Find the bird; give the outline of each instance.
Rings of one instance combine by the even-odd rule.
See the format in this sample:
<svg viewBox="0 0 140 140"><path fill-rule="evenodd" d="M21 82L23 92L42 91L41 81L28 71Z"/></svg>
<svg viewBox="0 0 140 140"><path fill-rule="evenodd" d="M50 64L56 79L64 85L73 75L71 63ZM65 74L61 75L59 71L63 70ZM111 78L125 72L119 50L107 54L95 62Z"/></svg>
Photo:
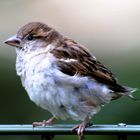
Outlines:
<svg viewBox="0 0 140 140"><path fill-rule="evenodd" d="M33 127L50 125L54 124L56 119L60 119L64 120L68 118L77 121L81 121L81 123L73 127L72 130L77 132L79 139L82 140L84 135L84 129L90 125L90 121L93 116L99 112L102 107L106 104L123 96L126 96L130 98L134 99L132 93L136 91L136 89L125 86L120 85L117 79L111 71L104 65L85 47L79 43L70 38L66 37L57 31L53 28L44 23L40 22L30 22L25 25L21 27L15 35L7 39L5 43L15 48L17 57L16 58L16 70L17 74L21 79L22 85L25 89L31 101L35 103L38 106L50 112L52 116L49 120L45 120L41 122L33 122Z"/></svg>

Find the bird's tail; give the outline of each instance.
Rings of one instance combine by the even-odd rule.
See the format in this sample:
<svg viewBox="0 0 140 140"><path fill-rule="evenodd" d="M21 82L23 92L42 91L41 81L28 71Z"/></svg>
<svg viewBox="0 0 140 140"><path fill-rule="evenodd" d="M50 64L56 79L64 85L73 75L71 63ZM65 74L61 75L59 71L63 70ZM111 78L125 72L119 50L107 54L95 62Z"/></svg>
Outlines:
<svg viewBox="0 0 140 140"><path fill-rule="evenodd" d="M138 88L132 88L125 86L123 86L126 90L125 94L124 92L125 96L126 96L135 101L140 101L140 99L137 98L133 96L133 93L137 91L140 91Z"/></svg>

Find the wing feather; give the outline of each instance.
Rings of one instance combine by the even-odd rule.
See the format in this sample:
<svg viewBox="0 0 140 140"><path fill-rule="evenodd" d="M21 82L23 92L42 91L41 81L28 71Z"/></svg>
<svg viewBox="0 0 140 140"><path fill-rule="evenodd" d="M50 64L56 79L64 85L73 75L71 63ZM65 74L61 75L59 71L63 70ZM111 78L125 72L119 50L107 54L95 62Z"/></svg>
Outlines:
<svg viewBox="0 0 140 140"><path fill-rule="evenodd" d="M93 55L91 55L89 51L81 45L74 41L70 39L64 39L60 45L51 51L56 58L58 58L58 66L62 72L71 76L78 74L82 76L87 76L95 80L100 83L107 85L112 91L117 92L127 92L127 89L124 87L118 84L116 79L115 77L110 70L101 63L98 61L96 59ZM66 62L68 61L60 61L63 59L74 59L77 61Z"/></svg>

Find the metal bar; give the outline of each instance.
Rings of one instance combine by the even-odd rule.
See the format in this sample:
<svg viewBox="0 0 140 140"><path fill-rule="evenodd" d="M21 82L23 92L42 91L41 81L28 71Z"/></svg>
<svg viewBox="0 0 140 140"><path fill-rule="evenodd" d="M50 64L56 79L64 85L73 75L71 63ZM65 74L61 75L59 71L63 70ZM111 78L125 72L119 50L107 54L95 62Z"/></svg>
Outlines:
<svg viewBox="0 0 140 140"><path fill-rule="evenodd" d="M33 128L32 125L0 125L0 135L42 135L46 134L59 135L72 135L77 133L72 133L71 128L75 125L70 125L66 124L64 125L54 125L42 127L37 127ZM123 125L125 126L119 125L94 125L85 129L84 134L93 135L127 135L140 135L140 125Z"/></svg>

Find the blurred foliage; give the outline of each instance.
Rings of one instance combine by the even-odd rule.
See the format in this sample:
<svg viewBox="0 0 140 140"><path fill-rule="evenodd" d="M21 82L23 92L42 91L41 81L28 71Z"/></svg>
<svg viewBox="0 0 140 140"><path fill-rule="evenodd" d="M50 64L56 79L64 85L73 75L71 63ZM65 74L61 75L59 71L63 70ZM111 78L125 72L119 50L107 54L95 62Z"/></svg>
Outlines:
<svg viewBox="0 0 140 140"><path fill-rule="evenodd" d="M65 34L69 35L72 38L78 40L82 43L86 44L94 54L99 60L107 65L117 76L119 80L122 84L134 87L140 88L140 78L139 74L140 70L140 58L139 51L140 53L139 44L139 26L135 26L135 23L140 23L135 19L136 15L139 15L139 11L132 11L137 8L130 9L130 5L135 5L135 2L131 4L129 0L129 4L123 5L127 2L124 0L122 6L129 7L129 13L128 19L133 22L133 26L126 28L124 24L122 29L120 27L124 19L120 16L123 15L123 11L118 12L118 18L120 18L120 22L112 22L111 21L112 25L108 24L113 18L111 14L113 8L110 8L111 12L109 13L106 12L106 17L108 18L109 22L99 14L104 14L104 10L98 13L98 8L101 9L100 5L106 6L113 2L109 1L103 5L101 0L99 4L96 0L92 1L88 0L89 4L91 2L90 8L96 10L92 15L90 10L85 14L83 14L83 8L79 9L77 13L73 7L73 13L68 12L72 7L70 0L62 1L53 0L43 1L31 0L30 2L26 0L24 2L16 0L10 1L6 0L4 1L0 1L0 16L1 20L0 31L0 45L4 47L0 47L0 86L1 92L0 105L1 109L0 118L0 124L29 124L33 122L46 119L47 120L51 115L50 113L38 107L33 103L29 99L27 93L21 85L20 78L16 76L15 67L15 54L14 49L7 46L2 43L6 38L15 33L20 26L29 21L37 21L35 20L43 21L47 23L51 23L53 25ZM104 106L100 112L92 118L93 123L98 124L117 124L121 122L128 124L140 124L140 118L139 120L140 112L139 110L140 106L140 102L136 102L124 97ZM96 140L101 140L105 139L116 140L115 136L87 136L87 140L93 139ZM17 139L24 140L39 139L41 138L37 136L33 136L27 137L28 136L19 137L14 136L9 139ZM56 140L64 138L65 139L77 139L77 136L58 136L54 138ZM58 123L80 123L69 120L64 121L58 120ZM0 139L4 139L6 140L10 137L1 136ZM139 99L140 97L139 92L138 90L135 94ZM116 27L118 29L112 31L109 29L112 27ZM124 42L128 42L120 44L121 40L118 39L124 39ZM117 8L120 9L122 1L119 0L120 4ZM126 32L130 29L136 29L131 32ZM75 5L77 9L80 5L80 1L79 5ZM128 38L123 37L126 33ZM115 37L120 35L123 35L119 38ZM89 20L94 18L94 22ZM126 25L131 23L126 21ZM116 39L118 43L112 41ZM116 4L114 4L114 9L116 8ZM72 17L76 16L74 21ZM133 137L129 137L129 139L133 139ZM134 16L129 16L133 13ZM77 2L74 4L78 4L78 0ZM44 7L48 7L45 10ZM83 15L84 19L81 19ZM101 22L105 20L107 22ZM127 48L126 43L129 47ZM80 17L77 19L78 15ZM93 27L93 22L95 24ZM116 34L116 30L118 34ZM124 48L123 44L125 44ZM66 8L69 7L70 9Z"/></svg>

